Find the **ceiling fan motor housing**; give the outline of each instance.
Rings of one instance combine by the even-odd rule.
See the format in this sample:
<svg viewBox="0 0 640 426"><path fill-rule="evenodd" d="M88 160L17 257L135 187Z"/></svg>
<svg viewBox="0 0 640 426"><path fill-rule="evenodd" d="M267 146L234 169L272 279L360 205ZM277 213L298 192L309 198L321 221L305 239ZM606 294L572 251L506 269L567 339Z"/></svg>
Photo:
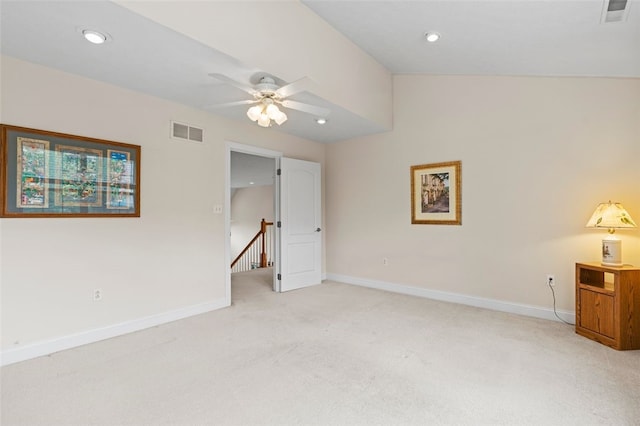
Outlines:
<svg viewBox="0 0 640 426"><path fill-rule="evenodd" d="M274 79L270 77L266 76L261 78L260 82L254 88L264 97L273 97L279 88Z"/></svg>

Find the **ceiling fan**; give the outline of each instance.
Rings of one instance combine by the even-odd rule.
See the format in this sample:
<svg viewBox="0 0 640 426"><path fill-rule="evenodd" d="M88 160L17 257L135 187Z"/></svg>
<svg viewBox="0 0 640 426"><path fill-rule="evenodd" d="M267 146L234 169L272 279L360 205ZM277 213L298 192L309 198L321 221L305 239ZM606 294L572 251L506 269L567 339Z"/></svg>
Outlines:
<svg viewBox="0 0 640 426"><path fill-rule="evenodd" d="M249 118L260 126L268 128L273 120L279 126L287 120L287 115L277 107L278 105L324 118L330 113L329 109L300 102L288 99L287 98L295 94L306 90L309 85L309 79L303 78L283 86L279 86L273 77L266 75L261 77L258 83L253 86L247 85L232 79L222 74L214 73L208 75L242 90L253 96L253 99L243 100L221 104L211 105L211 107L227 107L241 105L255 105L248 109L247 114Z"/></svg>

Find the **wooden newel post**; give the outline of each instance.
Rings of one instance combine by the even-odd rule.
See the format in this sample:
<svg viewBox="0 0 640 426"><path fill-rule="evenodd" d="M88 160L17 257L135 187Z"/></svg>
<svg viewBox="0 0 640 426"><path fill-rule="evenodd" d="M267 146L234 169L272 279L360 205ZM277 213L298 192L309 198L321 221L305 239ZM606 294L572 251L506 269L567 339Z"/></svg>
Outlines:
<svg viewBox="0 0 640 426"><path fill-rule="evenodd" d="M267 263L266 244L265 240L266 228L267 226L264 217L261 221L261 248L260 267L262 268L267 267Z"/></svg>

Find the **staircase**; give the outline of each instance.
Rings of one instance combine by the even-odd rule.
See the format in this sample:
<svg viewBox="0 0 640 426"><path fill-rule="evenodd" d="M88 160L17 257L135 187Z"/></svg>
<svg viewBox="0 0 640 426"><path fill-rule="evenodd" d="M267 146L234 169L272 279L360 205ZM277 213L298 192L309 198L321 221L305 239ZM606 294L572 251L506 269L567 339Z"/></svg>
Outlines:
<svg viewBox="0 0 640 426"><path fill-rule="evenodd" d="M272 254L273 250L273 222L267 222L263 218L260 223L260 229L257 233L234 260L231 264L231 273L273 266Z"/></svg>

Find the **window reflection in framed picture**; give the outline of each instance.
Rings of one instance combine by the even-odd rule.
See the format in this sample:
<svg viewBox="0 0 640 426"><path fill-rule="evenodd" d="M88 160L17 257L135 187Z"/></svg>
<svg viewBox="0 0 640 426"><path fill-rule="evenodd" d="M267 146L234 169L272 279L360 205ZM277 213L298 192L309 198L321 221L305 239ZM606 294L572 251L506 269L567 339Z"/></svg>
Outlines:
<svg viewBox="0 0 640 426"><path fill-rule="evenodd" d="M87 216L118 217L140 217L140 146L91 138L0 124L0 217L83 217Z"/></svg>
<svg viewBox="0 0 640 426"><path fill-rule="evenodd" d="M411 224L420 224L461 225L461 161L447 162L411 166Z"/></svg>

